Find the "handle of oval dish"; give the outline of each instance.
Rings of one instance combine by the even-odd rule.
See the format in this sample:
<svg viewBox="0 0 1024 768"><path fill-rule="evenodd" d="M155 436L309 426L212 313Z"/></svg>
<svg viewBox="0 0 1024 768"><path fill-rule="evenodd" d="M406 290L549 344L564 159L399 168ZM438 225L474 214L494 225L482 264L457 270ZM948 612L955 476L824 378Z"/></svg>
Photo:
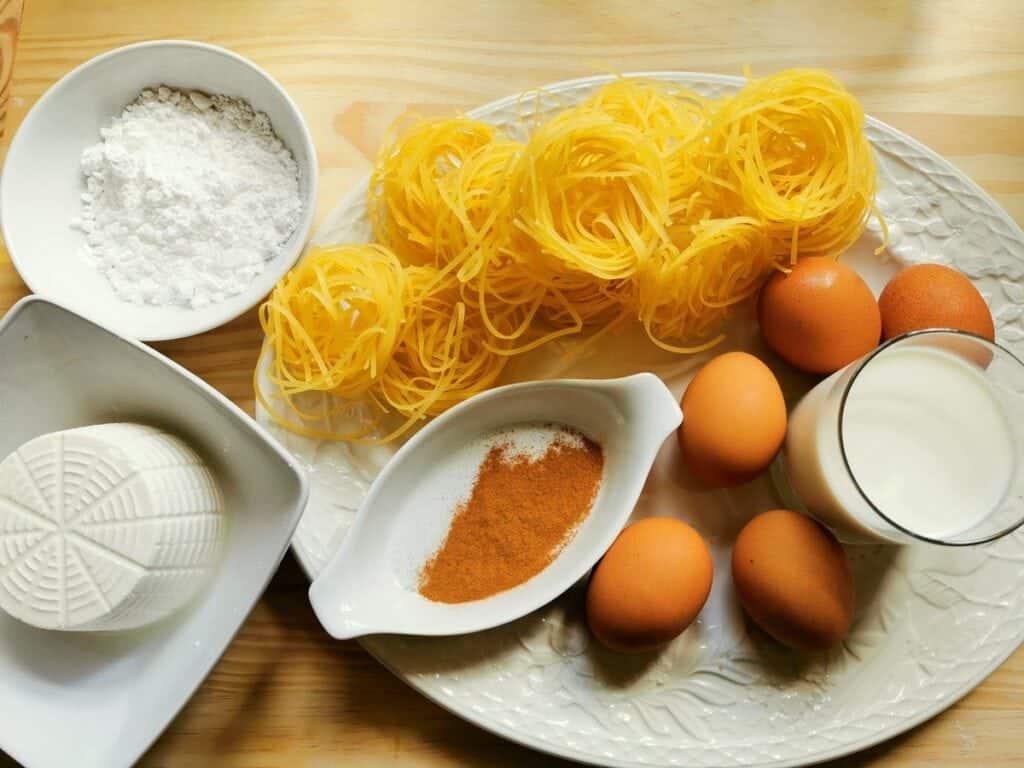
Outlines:
<svg viewBox="0 0 1024 768"><path fill-rule="evenodd" d="M339 574L329 573L333 560L311 584L308 595L314 612L325 631L336 639L350 639L382 631L368 623L372 610L367 610L367 606L357 605L357 596L345 594L353 583L350 579L339 578Z"/></svg>
<svg viewBox="0 0 1024 768"><path fill-rule="evenodd" d="M366 539L358 517L340 547L309 586L308 597L315 614L325 630L336 639L350 639L376 633L395 631L396 619L401 618L401 612L396 612L390 600L380 599L381 588L376 582L377 574L366 562Z"/></svg>
<svg viewBox="0 0 1024 768"><path fill-rule="evenodd" d="M658 447L681 423L683 417L679 403L667 386L659 377L651 373L642 373L608 382L631 429L652 439L657 438Z"/></svg>

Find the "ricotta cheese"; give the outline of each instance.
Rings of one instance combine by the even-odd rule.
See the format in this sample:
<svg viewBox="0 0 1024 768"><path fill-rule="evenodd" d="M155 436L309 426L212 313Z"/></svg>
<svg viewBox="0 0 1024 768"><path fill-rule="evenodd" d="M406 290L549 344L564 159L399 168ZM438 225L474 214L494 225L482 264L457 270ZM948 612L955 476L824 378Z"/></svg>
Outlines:
<svg viewBox="0 0 1024 768"><path fill-rule="evenodd" d="M182 606L202 587L216 564L226 529L222 498L213 474L193 450L179 439L156 428L125 423L84 427L40 436L21 446L0 464L0 608L21 621L40 628L64 630L122 630L138 627L161 619Z"/></svg>

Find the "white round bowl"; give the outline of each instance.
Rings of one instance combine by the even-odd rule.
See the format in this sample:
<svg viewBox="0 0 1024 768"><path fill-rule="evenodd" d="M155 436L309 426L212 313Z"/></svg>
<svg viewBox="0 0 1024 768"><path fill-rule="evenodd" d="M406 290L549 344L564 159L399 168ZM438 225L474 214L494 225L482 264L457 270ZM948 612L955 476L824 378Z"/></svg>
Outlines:
<svg viewBox="0 0 1024 768"><path fill-rule="evenodd" d="M34 291L128 337L150 341L180 338L200 333L230 321L256 305L297 260L307 239L315 211L317 188L317 159L311 136L299 109L279 84L255 64L227 50L197 42L169 40L142 43L113 50L80 65L52 86L29 112L12 141L0 181L0 224L12 262L24 281ZM145 88L162 85L244 98L271 118L274 130L292 152L299 167L303 212L298 226L282 250L243 292L199 310L176 306L138 305L119 299L102 273L86 262L80 253L85 237L70 225L81 209L80 195L86 189L79 161L84 149L100 140L99 131Z"/></svg>

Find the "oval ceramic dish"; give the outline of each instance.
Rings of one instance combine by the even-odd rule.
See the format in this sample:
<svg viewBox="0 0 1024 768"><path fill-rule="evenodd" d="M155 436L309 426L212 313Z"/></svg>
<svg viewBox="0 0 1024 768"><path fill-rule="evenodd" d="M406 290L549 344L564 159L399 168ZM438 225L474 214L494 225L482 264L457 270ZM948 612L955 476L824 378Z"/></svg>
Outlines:
<svg viewBox="0 0 1024 768"><path fill-rule="evenodd" d="M311 586L310 599L321 623L332 636L345 639L376 633L400 633L410 635L455 635L487 629L519 618L553 600L586 574L609 548L633 510L661 446L683 421L680 406L659 378L647 373L614 380L525 382L483 392L438 417L404 444L371 488L348 537ZM575 430L603 446L604 470L600 491L589 514L554 561L528 581L485 599L453 604L430 601L416 591L416 570L439 545L449 522L444 515L463 500L452 497L452 484L466 475L466 457L461 450L470 444L485 445L487 436L517 425L557 424Z"/></svg>
<svg viewBox="0 0 1024 768"><path fill-rule="evenodd" d="M676 473L677 448L670 439L658 459L634 516L675 515L694 525L710 542L716 565L714 589L699 620L659 656L628 658L605 652L593 641L582 622L582 589L573 589L550 605L509 625L459 638L371 637L363 642L386 666L427 696L477 725L536 749L590 763L614 766L788 766L814 763L868 747L930 718L968 692L1015 650L1024 636L1024 533L1018 532L988 547L959 549L848 547L858 586L857 620L847 642L833 653L806 659L783 650L746 626L729 582L729 551L737 530L754 514L779 504L767 476L730 492L691 489ZM930 260L954 265L974 280L993 308L999 341L1019 355L1024 353L1024 234L991 198L951 165L915 141L874 119L865 128L877 155L881 187L876 203L890 226L890 261L874 257L878 229L870 229L845 258L878 291L901 264ZM370 448L305 440L277 430L279 437L310 468L311 499L294 541L295 552L311 576L317 574L340 544L368 487L396 446ZM647 369L660 375L678 395L706 356L668 358L628 333L607 339L595 356L567 365L567 345L553 345L515 368L515 378L620 376ZM537 110L542 118L585 97L607 77L549 85L537 98L509 97L471 113L521 137L523 110ZM369 240L364 181L329 217L315 240L322 243ZM723 350L741 348L762 356L778 373L790 404L813 382L777 364L760 344L752 315L739 311ZM743 80L713 75L655 73L713 97L739 88Z"/></svg>

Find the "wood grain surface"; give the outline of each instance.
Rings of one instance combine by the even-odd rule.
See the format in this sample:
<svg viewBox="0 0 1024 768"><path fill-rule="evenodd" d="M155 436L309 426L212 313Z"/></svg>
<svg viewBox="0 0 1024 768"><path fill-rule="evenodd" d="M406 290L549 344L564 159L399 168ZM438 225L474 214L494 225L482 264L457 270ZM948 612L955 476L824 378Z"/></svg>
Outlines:
<svg viewBox="0 0 1024 768"><path fill-rule="evenodd" d="M625 0L484 0L416 2L406 0L27 0L9 109L8 137L41 93L72 67L115 46L153 38L191 38L227 46L252 59L281 81L305 112L318 148L321 172L320 217L365 172L389 121L406 110L448 113L550 81L605 71L672 69L739 74L746 64L758 74L800 64L835 70L871 112L938 150L984 186L1020 223L1024 223L1024 4L1017 0L865 2L833 2ZM548 766L568 764L516 747L462 721L419 696L379 665L357 643L332 641L319 627L306 600L307 581L290 555L267 592L214 672L141 764L150 768L207 766L317 768L329 766ZM1024 766L1024 651L1020 651L985 683L942 716L877 748L832 764L838 766ZM254 312L222 328L195 338L156 346L251 411L251 372L261 338ZM27 292L6 258L0 255L0 313Z"/></svg>

